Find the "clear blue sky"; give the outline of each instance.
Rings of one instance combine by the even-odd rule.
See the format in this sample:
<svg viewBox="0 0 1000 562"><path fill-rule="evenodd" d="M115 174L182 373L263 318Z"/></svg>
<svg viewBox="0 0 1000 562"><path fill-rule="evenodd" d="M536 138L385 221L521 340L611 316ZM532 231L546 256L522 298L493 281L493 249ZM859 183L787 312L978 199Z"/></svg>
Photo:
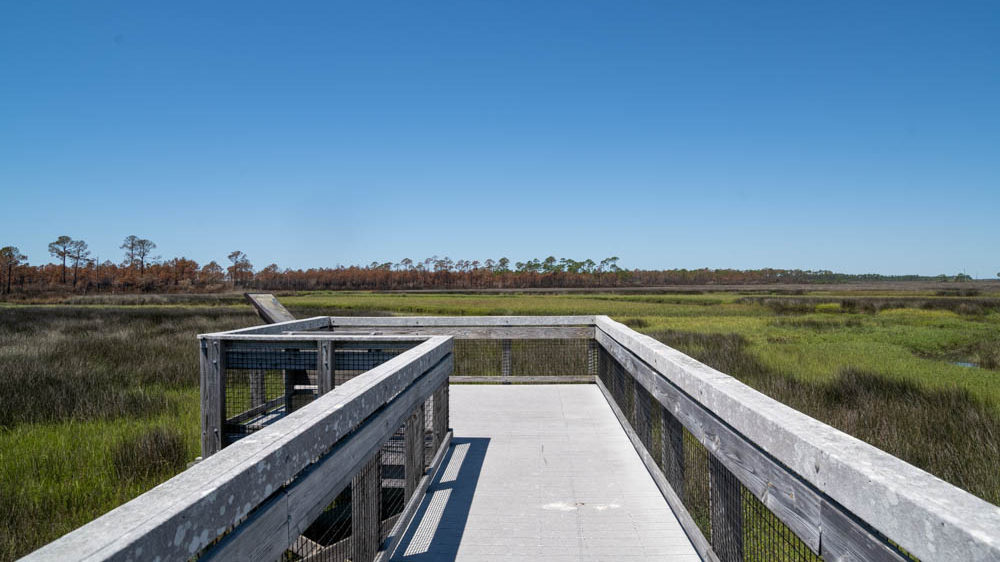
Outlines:
<svg viewBox="0 0 1000 562"><path fill-rule="evenodd" d="M3 2L0 13L0 245L17 244L33 263L49 261L46 244L62 233L87 240L95 254L120 260L120 240L131 233L154 240L163 256L223 261L230 250L243 249L256 266L309 267L445 255L454 258L619 257L627 267L792 267L858 272L996 275L1000 258L1000 2L840 2L198 2Z"/></svg>

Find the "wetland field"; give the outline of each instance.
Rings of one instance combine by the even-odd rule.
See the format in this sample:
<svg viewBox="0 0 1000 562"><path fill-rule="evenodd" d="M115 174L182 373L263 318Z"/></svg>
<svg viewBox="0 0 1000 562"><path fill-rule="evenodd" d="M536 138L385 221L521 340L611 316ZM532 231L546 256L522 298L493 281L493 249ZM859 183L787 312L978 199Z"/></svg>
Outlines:
<svg viewBox="0 0 1000 562"><path fill-rule="evenodd" d="M995 504L1000 504L1000 290L992 284L981 290L822 286L786 291L736 290L721 292L694 290L654 293L501 293L483 294L338 292L289 294L279 298L297 315L522 315L605 314L682 351L795 408L873 444ZM199 454L197 334L260 323L239 295L170 295L164 296L74 298L59 304L0 304L0 548L0 561L21 556L171 477Z"/></svg>

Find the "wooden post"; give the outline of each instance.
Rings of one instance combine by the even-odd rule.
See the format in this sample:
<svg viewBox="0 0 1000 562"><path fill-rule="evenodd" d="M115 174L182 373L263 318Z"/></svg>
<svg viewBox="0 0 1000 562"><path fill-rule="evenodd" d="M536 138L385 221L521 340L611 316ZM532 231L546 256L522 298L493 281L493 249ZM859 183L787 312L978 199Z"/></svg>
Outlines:
<svg viewBox="0 0 1000 562"><path fill-rule="evenodd" d="M307 371L299 369L294 370L284 370L283 374L285 390L285 402L286 406L285 411L286 415L292 413L296 408L296 402L295 397L297 394L295 389L296 385L309 385L310 382ZM283 351L296 353L298 350L292 349ZM321 361L318 357L317 364ZM321 356L321 352L316 355Z"/></svg>
<svg viewBox="0 0 1000 562"><path fill-rule="evenodd" d="M661 464L664 474L677 496L683 500L684 496L684 466L683 427L679 420L665 407L660 405L662 434L662 455Z"/></svg>
<svg viewBox="0 0 1000 562"><path fill-rule="evenodd" d="M633 401L634 403L633 426L642 443L650 450L652 447L651 439L652 429L652 416L650 410L650 404L649 395L640 383L634 382L633 387Z"/></svg>
<svg viewBox="0 0 1000 562"><path fill-rule="evenodd" d="M225 410L224 360L223 345L219 339L201 339L200 346L201 419L202 432L201 439L202 458L206 458L219 451L223 446L223 433Z"/></svg>
<svg viewBox="0 0 1000 562"><path fill-rule="evenodd" d="M266 371L261 369L255 369L250 371L249 375L250 395L250 407L255 408L266 403Z"/></svg>
<svg viewBox="0 0 1000 562"><path fill-rule="evenodd" d="M711 541L713 549L718 556L721 562L743 562L743 521L741 487L739 482L714 455L709 454Z"/></svg>
<svg viewBox="0 0 1000 562"><path fill-rule="evenodd" d="M416 489L424 472L425 465L424 452L424 434L425 430L424 405L420 404L406 422L405 435L405 469L404 473L405 483L405 497L407 502Z"/></svg>
<svg viewBox="0 0 1000 562"><path fill-rule="evenodd" d="M433 392L433 417L432 421L433 439L433 450L436 451L442 442L448 429L448 418L449 414L448 403L449 398L448 393L448 383L446 382Z"/></svg>
<svg viewBox="0 0 1000 562"><path fill-rule="evenodd" d="M317 355L317 378L318 394L322 395L333 389L335 385L334 380L334 351L333 342L327 340L319 341L319 351Z"/></svg>
<svg viewBox="0 0 1000 562"><path fill-rule="evenodd" d="M599 351L600 347L596 339L589 339L587 347L587 375L597 377L599 373L598 371L599 367Z"/></svg>
<svg viewBox="0 0 1000 562"><path fill-rule="evenodd" d="M294 409L294 391L295 371L287 370L283 370L284 391L285 403L285 415L290 414Z"/></svg>
<svg viewBox="0 0 1000 562"><path fill-rule="evenodd" d="M508 339L503 339L501 342L502 349L501 360L501 376L504 382L508 382L512 374L512 342Z"/></svg>
<svg viewBox="0 0 1000 562"><path fill-rule="evenodd" d="M353 479L352 488L351 510L352 532L351 536L352 550L352 562L369 562L373 560L379 548L381 537L381 492L380 455L378 451Z"/></svg>

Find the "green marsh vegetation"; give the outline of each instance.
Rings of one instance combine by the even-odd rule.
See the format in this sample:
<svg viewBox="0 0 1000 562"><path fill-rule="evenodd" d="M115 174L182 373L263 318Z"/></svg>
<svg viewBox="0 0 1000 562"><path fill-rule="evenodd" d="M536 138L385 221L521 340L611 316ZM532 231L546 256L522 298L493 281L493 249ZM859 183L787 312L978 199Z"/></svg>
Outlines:
<svg viewBox="0 0 1000 562"><path fill-rule="evenodd" d="M154 307L0 306L0 487L0 560L14 559L54 539L176 474L199 454L199 403L197 333L255 324L256 318L246 307L180 308Z"/></svg>
<svg viewBox="0 0 1000 562"><path fill-rule="evenodd" d="M468 315L497 314L606 314L679 349L792 406L905 459L992 502L1000 503L1000 295L887 291L876 287L864 292L800 291L784 294L688 292L673 294L495 294L301 293L280 298L297 316L403 314ZM171 477L199 454L198 356L195 334L257 324L258 320L238 295L107 296L74 299L73 304L0 306L0 560L21 556Z"/></svg>

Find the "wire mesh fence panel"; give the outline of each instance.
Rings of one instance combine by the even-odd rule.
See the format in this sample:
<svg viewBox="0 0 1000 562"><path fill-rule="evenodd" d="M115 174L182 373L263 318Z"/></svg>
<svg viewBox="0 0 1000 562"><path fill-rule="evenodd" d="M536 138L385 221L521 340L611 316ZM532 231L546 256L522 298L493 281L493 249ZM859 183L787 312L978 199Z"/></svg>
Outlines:
<svg viewBox="0 0 1000 562"><path fill-rule="evenodd" d="M709 459L711 542L713 549L722 562L742 562L743 558L744 528L741 485L734 475L714 456L710 455Z"/></svg>
<svg viewBox="0 0 1000 562"><path fill-rule="evenodd" d="M352 486L348 485L336 498L293 543L284 554L283 560L307 560L321 562L343 562L350 559L352 555L351 533L352 525Z"/></svg>
<svg viewBox="0 0 1000 562"><path fill-rule="evenodd" d="M587 375L589 371L588 364L590 348L588 339L530 339L518 340L510 340L510 376L576 376Z"/></svg>
<svg viewBox="0 0 1000 562"><path fill-rule="evenodd" d="M317 354L315 342L291 342L283 345L270 342L227 342L225 349L223 364L225 369L222 411L224 420L223 445L227 445L276 421L288 413L312 401L316 395L316 370Z"/></svg>
<svg viewBox="0 0 1000 562"><path fill-rule="evenodd" d="M223 416L225 421L223 447L270 424L313 401L319 394L317 363L319 358L317 341L287 342L243 342L235 341L226 343L224 363L225 367ZM333 381L335 387L395 357L417 344L408 342L334 342Z"/></svg>
<svg viewBox="0 0 1000 562"><path fill-rule="evenodd" d="M454 364L453 376L463 376L500 377L503 373L503 345L501 340L481 339L477 340L465 339L455 339L453 348Z"/></svg>
<svg viewBox="0 0 1000 562"><path fill-rule="evenodd" d="M615 402L623 412L627 414L625 410L626 396L626 380L630 378L621 365L608 353L601 348L598 358L599 362L598 369L598 377L611 395Z"/></svg>
<svg viewBox="0 0 1000 562"><path fill-rule="evenodd" d="M588 339L456 339L454 343L455 368L453 376L494 377L511 377L515 383L518 377L575 377L593 375L595 370L594 358L596 351Z"/></svg>
<svg viewBox="0 0 1000 562"><path fill-rule="evenodd" d="M334 347L334 385L338 386L371 369L395 357L415 345L410 343L373 345L369 344L335 342Z"/></svg>
<svg viewBox="0 0 1000 562"><path fill-rule="evenodd" d="M711 536L709 473L709 459L710 455L707 449L685 428L682 433L683 463L683 495L679 494L685 507L703 534L706 538Z"/></svg>
<svg viewBox="0 0 1000 562"><path fill-rule="evenodd" d="M742 560L749 562L767 562L771 561L790 562L808 562L819 561L823 559L820 555L816 554L769 510L751 491L741 485L743 523Z"/></svg>

